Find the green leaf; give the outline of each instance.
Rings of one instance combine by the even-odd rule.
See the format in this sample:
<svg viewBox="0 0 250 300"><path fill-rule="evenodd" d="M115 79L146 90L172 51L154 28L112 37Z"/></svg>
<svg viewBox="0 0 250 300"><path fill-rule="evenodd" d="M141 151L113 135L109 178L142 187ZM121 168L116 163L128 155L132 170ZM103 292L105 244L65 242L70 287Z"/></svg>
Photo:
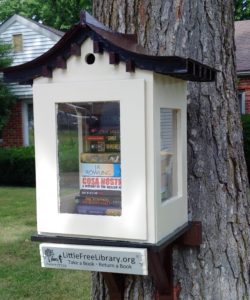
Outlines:
<svg viewBox="0 0 250 300"><path fill-rule="evenodd" d="M30 18L36 21L40 21L44 24L60 30L65 30L69 28L74 24L79 22L79 18L80 12L83 9L91 11L92 7L92 0L46 0L42 1L34 0L10 0L2 0L0 3L0 21L3 21L10 17L14 14L19 14Z"/></svg>

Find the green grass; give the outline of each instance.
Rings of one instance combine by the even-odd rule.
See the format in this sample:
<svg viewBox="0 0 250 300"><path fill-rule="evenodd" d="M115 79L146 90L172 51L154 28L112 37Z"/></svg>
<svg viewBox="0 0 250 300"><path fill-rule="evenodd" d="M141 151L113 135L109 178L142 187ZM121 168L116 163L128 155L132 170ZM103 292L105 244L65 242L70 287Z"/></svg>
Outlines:
<svg viewBox="0 0 250 300"><path fill-rule="evenodd" d="M90 299L90 273L82 271L59 270L47 269L41 268L39 252L39 244L30 241L31 234L35 232L36 228L35 217L35 189L31 188L6 188L1 187L0 190L0 282L0 300L20 300L24 299L37 300L69 300L81 299L86 300Z"/></svg>

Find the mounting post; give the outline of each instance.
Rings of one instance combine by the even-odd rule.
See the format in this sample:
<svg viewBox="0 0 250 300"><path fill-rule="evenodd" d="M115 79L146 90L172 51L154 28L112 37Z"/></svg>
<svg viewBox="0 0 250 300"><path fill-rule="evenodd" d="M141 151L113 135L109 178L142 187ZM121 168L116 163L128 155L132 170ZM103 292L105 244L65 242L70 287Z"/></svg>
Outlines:
<svg viewBox="0 0 250 300"><path fill-rule="evenodd" d="M102 275L108 288L109 292L110 300L123 300L124 288L124 276L120 274L110 273L102 273Z"/></svg>
<svg viewBox="0 0 250 300"><path fill-rule="evenodd" d="M155 300L178 300L179 294L181 290L180 283L174 286L173 279L173 263L172 259L173 247L176 245L181 246L192 247L196 247L201 245L202 241L202 227L201 222L191 222L191 226L182 235L175 239L170 242L166 240L165 244L159 246L152 246L152 245L148 247L148 253L149 273L152 277L156 288L156 293ZM112 300L123 300L124 288L124 276L126 276L122 274L106 273L102 273L105 281L108 287L110 298Z"/></svg>

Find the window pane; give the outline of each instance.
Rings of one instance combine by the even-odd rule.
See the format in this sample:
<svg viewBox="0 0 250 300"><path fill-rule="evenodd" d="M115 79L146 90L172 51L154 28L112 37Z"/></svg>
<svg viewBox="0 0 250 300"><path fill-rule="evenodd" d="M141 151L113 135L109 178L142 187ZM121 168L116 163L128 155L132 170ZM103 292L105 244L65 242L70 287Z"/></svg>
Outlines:
<svg viewBox="0 0 250 300"><path fill-rule="evenodd" d="M120 109L119 102L114 101L112 102L65 103L58 105L57 122L58 120L58 145L59 167L60 213L70 213L96 215L117 216L121 215L121 179L120 156Z"/></svg>
<svg viewBox="0 0 250 300"><path fill-rule="evenodd" d="M238 97L240 112L240 114L245 114L245 91L238 91Z"/></svg>
<svg viewBox="0 0 250 300"><path fill-rule="evenodd" d="M161 160L161 200L164 201L176 195L177 193L177 184L176 167L177 131L177 127L176 125L177 119L176 115L177 111L175 110L164 108L160 108L160 123L161 145L161 154L160 152Z"/></svg>
<svg viewBox="0 0 250 300"><path fill-rule="evenodd" d="M22 34L15 34L17 35L13 35L12 40L13 38L13 48L15 52L18 52L23 51L23 41Z"/></svg>

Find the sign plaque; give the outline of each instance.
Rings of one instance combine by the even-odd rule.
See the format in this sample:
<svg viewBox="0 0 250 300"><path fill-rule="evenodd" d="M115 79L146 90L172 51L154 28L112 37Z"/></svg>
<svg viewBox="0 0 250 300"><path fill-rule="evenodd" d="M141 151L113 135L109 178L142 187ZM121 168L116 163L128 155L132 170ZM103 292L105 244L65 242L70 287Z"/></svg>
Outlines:
<svg viewBox="0 0 250 300"><path fill-rule="evenodd" d="M71 245L47 243L40 244L41 265L46 268L67 269L81 270L127 274L148 275L147 249L141 248L108 247L92 246Z"/></svg>

